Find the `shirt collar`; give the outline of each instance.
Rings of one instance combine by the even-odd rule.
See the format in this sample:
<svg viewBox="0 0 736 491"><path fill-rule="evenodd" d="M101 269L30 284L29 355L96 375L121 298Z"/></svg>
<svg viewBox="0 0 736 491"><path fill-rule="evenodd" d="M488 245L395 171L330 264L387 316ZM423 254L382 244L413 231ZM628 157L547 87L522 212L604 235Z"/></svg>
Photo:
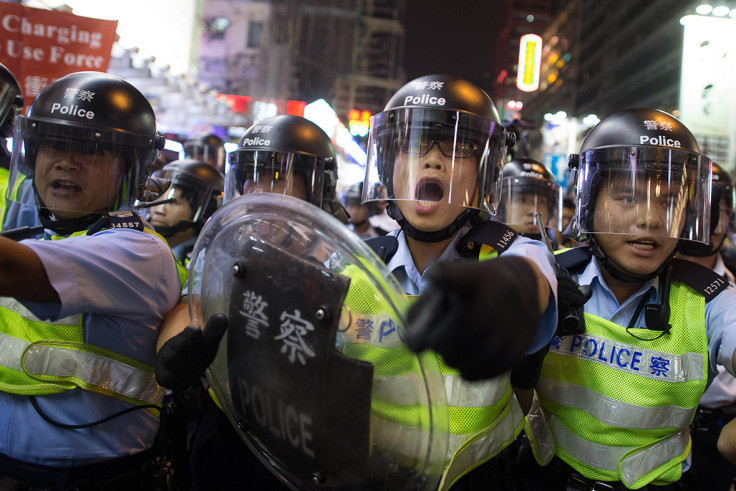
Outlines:
<svg viewBox="0 0 736 491"><path fill-rule="evenodd" d="M590 285L594 288L600 288L613 298L616 298L612 291L606 283L602 273L602 268L597 257L593 256L591 260L578 278L578 285ZM641 296L653 290L655 294L658 290L659 277L655 277L645 281L635 293L625 300L622 306L641 297Z"/></svg>
<svg viewBox="0 0 736 491"><path fill-rule="evenodd" d="M398 247L396 252L387 265L388 270L396 276L408 294L417 294L424 289L425 277L426 272L430 270L432 265L424 272L420 273L417 269L410 252L406 240L406 236L403 230L397 230L389 233L397 238L398 242ZM435 263L452 261L461 257L457 250L457 245L460 240L469 230L469 226L465 226L459 231L446 248ZM406 285L406 279L413 284L413 288Z"/></svg>

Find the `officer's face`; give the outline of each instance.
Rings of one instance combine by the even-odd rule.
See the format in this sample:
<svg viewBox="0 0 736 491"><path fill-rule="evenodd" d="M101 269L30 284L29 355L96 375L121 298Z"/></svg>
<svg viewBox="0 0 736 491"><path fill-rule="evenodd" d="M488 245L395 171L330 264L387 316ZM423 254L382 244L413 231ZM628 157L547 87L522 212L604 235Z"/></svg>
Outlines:
<svg viewBox="0 0 736 491"><path fill-rule="evenodd" d="M307 190L304 175L299 173L295 173L291 174L290 178L284 173L268 171L259 171L257 176L247 179L243 188L243 194L263 192L268 193L284 194L304 200L307 200Z"/></svg>
<svg viewBox="0 0 736 491"><path fill-rule="evenodd" d="M593 228L594 232L601 231L612 232L596 234L596 239L604 253L627 272L638 275L652 273L666 260L676 247L679 235L684 227L684 206L672 206L682 200L677 197L681 192L681 187L675 186L665 189L665 184L658 180L642 179L633 186L624 180L613 180L603 183L596 199Z"/></svg>
<svg viewBox="0 0 736 491"><path fill-rule="evenodd" d="M437 231L449 226L465 208L457 203L469 204L473 203L476 192L478 158L474 155L464 158L455 157L454 161L440 151L439 145L435 143L425 155L411 154L398 149L395 160L393 179L394 195L401 213L413 227L423 231Z"/></svg>
<svg viewBox="0 0 736 491"><path fill-rule="evenodd" d="M546 196L534 193L517 193L510 199L508 216L506 220L518 233L539 233L539 227L535 220L535 216L538 212L541 215L542 225L547 226L549 206L548 199Z"/></svg>
<svg viewBox="0 0 736 491"><path fill-rule="evenodd" d="M84 216L92 213L111 209L115 206L123 172L124 163L121 157L108 151L100 152L93 154L77 151L72 148L55 147L42 143L39 147L36 160L35 184L39 194L47 208L58 218L64 219Z"/></svg>
<svg viewBox="0 0 736 491"><path fill-rule="evenodd" d="M181 221L191 221L193 218L193 212L187 199L182 197L182 188L175 188L172 198L177 201L160 205L151 208L151 225L158 227L162 226L169 227L177 225Z"/></svg>
<svg viewBox="0 0 736 491"><path fill-rule="evenodd" d="M347 205L346 208L350 216L350 222L354 224L361 224L365 222L368 218L368 206L364 204L356 203L352 202Z"/></svg>

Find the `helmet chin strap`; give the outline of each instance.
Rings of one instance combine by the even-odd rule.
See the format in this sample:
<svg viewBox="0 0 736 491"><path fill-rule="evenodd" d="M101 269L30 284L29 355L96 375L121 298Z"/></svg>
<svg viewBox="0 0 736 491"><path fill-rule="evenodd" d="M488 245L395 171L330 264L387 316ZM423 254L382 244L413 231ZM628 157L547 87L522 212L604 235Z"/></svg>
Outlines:
<svg viewBox="0 0 736 491"><path fill-rule="evenodd" d="M170 238L180 232L197 226L196 222L182 220L173 226L160 226L154 227L155 231L159 234L165 238Z"/></svg>
<svg viewBox="0 0 736 491"><path fill-rule="evenodd" d="M60 235L65 236L87 229L100 220L104 212L98 212L83 216L73 218L61 219L54 217L43 201L36 189L34 181L33 187L38 214L39 219L44 228L52 231Z"/></svg>
<svg viewBox="0 0 736 491"><path fill-rule="evenodd" d="M614 262L603 252L594 235L590 239L590 250L597 258L606 271L614 278L622 282L640 283L658 276L664 271L676 254L677 247L672 252L658 268L652 273L638 275L627 272L624 268Z"/></svg>
<svg viewBox="0 0 736 491"><path fill-rule="evenodd" d="M475 223L478 221L479 211L474 209L469 208L460 213L451 224L437 231L423 231L418 229L411 225L401 213L398 206L395 201L390 201L387 207L387 212L389 216L398 222L402 230L409 236L418 241L431 243L435 242L439 242L450 238L468 222Z"/></svg>
<svg viewBox="0 0 736 491"><path fill-rule="evenodd" d="M712 243L705 244L699 243L690 243L686 245L682 245L678 248L678 252L689 256L696 257L707 257L716 254L720 249L723 244L723 239L717 248L713 248Z"/></svg>

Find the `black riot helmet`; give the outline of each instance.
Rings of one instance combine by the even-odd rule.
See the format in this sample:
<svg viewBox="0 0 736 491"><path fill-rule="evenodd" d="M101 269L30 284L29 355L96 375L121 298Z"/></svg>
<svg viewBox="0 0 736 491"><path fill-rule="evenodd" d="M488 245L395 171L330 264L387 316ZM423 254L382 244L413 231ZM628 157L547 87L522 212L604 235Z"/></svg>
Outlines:
<svg viewBox="0 0 736 491"><path fill-rule="evenodd" d="M357 206L361 204L362 200L363 181L353 184L343 193L341 201L345 207L353 206Z"/></svg>
<svg viewBox="0 0 736 491"><path fill-rule="evenodd" d="M501 172L507 148L513 146L514 138L502 125L493 102L485 92L469 81L447 75L428 75L409 82L396 92L383 111L371 119L363 201L389 200L389 214L396 219L407 234L421 241L434 242L448 239L467 222L476 218L480 211L496 212ZM439 154L432 153L435 148L443 155L442 172L431 175L422 171L420 161L434 156L439 159ZM448 225L436 225L436 221L429 217L443 204L442 210L457 208L456 218ZM413 205L423 217L409 219L404 215Z"/></svg>
<svg viewBox="0 0 736 491"><path fill-rule="evenodd" d="M190 136L183 144L184 152L186 158L198 160L206 162L213 166L219 171L224 173L225 157L225 148L224 141L219 137L212 133L200 133Z"/></svg>
<svg viewBox="0 0 736 491"><path fill-rule="evenodd" d="M711 240L707 245L690 241L681 241L678 245L678 252L689 256L706 257L715 254L723 244L723 234L736 232L736 226L734 214L734 206L736 194L731 176L723 167L713 162L712 169L711 207L710 222Z"/></svg>
<svg viewBox="0 0 736 491"><path fill-rule="evenodd" d="M4 138L9 138L13 130L15 116L18 115L22 108L24 103L20 87L14 76L4 65L0 63L0 136Z"/></svg>
<svg viewBox="0 0 736 491"><path fill-rule="evenodd" d="M178 189L180 193L179 199L186 199L192 212L190 219L170 227L156 227L156 231L167 238L184 229L194 227L200 230L206 221L218 208L224 189L224 178L220 172L208 163L193 159L174 160L152 175L152 176L170 182L170 188L158 201L176 200L175 194ZM165 203L158 206L166 206Z"/></svg>
<svg viewBox="0 0 736 491"><path fill-rule="evenodd" d="M577 210L568 230L577 241L590 238L593 249L599 257L605 259L605 254L596 247L596 236L602 234L638 235L665 238L676 238L706 243L709 237L710 227L709 191L710 187L711 160L702 154L694 137L688 129L672 115L656 109L635 108L620 111L606 118L595 126L585 138L579 155L570 155L570 167L575 173ZM613 275L625 281L640 281L647 278L635 277L606 266ZM625 214L616 211L624 209ZM623 203L624 207L614 206ZM656 271L650 277L660 273Z"/></svg>
<svg viewBox="0 0 736 491"><path fill-rule="evenodd" d="M542 237L536 217L538 213L542 218L544 228L552 227L560 222L558 217L560 196L560 188L554 177L542 163L530 158L516 158L504 164L503 170L501 199L495 219L512 227L519 233L536 238Z"/></svg>
<svg viewBox="0 0 736 491"><path fill-rule="evenodd" d="M224 198L225 203L240 195L256 191L285 194L302 198L347 223L347 215L336 194L337 174L337 161L334 146L325 132L313 122L295 115L280 115L260 120L253 124L241 138L237 149L229 153Z"/></svg>
<svg viewBox="0 0 736 491"><path fill-rule="evenodd" d="M154 111L144 95L132 85L119 77L99 72L78 72L63 77L46 86L32 103L26 116L17 116L14 137L14 145L8 189L13 189L14 183L27 177L32 179L40 220L48 228L62 234L85 229L106 212L130 208L137 198L141 197L158 151L164 147L165 138L156 132Z"/></svg>

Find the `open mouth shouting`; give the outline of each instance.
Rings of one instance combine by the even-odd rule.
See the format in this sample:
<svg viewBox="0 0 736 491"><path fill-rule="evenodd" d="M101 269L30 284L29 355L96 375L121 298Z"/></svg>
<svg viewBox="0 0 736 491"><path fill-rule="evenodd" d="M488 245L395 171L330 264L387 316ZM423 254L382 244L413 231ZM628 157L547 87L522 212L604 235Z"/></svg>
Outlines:
<svg viewBox="0 0 736 491"><path fill-rule="evenodd" d="M637 238L627 241L627 244L631 250L635 255L646 256L650 256L656 251L659 246L658 242L652 238L648 237L637 237Z"/></svg>
<svg viewBox="0 0 736 491"><path fill-rule="evenodd" d="M59 179L52 181L50 187L53 194L59 196L71 196L82 191L82 188L78 184L73 181L64 179Z"/></svg>
<svg viewBox="0 0 736 491"><path fill-rule="evenodd" d="M417 212L421 214L432 212L438 205L445 195L444 184L439 179L433 178L422 178L417 184L415 190L415 199L417 200L415 208Z"/></svg>

